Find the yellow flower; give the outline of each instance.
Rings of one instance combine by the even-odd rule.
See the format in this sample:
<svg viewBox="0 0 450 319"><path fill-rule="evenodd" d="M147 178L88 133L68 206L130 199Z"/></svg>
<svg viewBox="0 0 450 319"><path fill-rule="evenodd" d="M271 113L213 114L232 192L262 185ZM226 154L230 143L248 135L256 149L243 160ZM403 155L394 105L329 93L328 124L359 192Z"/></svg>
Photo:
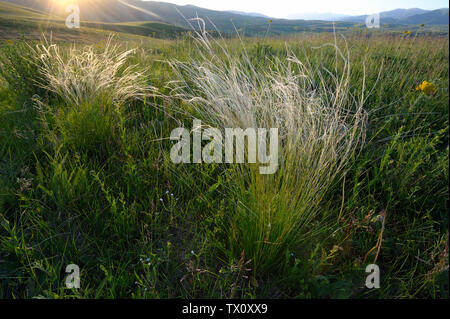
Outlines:
<svg viewBox="0 0 450 319"><path fill-rule="evenodd" d="M426 94L433 94L436 90L437 89L435 85L432 83L427 81L423 81L420 85L416 87L416 91L420 91Z"/></svg>
<svg viewBox="0 0 450 319"><path fill-rule="evenodd" d="M270 19L269 21L268 19L268 23L272 23L274 21Z"/></svg>

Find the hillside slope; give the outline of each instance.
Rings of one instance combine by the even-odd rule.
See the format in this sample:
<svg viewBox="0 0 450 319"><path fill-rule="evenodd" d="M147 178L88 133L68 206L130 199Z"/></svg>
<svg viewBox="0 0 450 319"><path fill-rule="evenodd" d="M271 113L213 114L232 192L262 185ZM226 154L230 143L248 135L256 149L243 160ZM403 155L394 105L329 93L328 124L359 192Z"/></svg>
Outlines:
<svg viewBox="0 0 450 319"><path fill-rule="evenodd" d="M82 25L87 26L94 22L103 29L117 30L123 28L124 23L135 25L125 27L127 31L141 35L151 35L155 33L161 34L160 37L172 37L187 29L203 27L202 22L191 20L197 17L202 18L208 31L217 30L225 34L235 34L236 30L243 36L264 36L268 34L272 36L284 35L303 31L320 32L344 31L356 27L364 27L365 16L345 18L334 27L332 21L272 19L264 17L226 11L215 11L191 5L180 6L171 3L152 1L130 0L67 0L66 5L59 4L54 0L2 0L23 6L21 11L39 12L63 19L68 15L65 11L67 3L74 1L80 6ZM448 25L448 9L429 11L418 9L398 9L381 13L381 22L387 30L396 30L409 24L409 29L419 28L419 24L425 24L430 27ZM158 22L164 24L154 28ZM118 22L123 27L117 27ZM151 20L152 24L145 24ZM167 31L161 35L162 30ZM114 26L106 24L115 24Z"/></svg>
<svg viewBox="0 0 450 319"><path fill-rule="evenodd" d="M121 23L95 22L83 22L80 29L68 29L65 25L65 19L61 16L41 12L36 9L23 7L10 3L0 1L0 39L13 39L25 36L33 38L38 38L43 34L51 34L58 39L75 39L79 40L85 37L88 41L93 38L105 37L105 34L109 32L116 32L129 35L148 36L156 38L175 38L181 36L187 32L186 28L179 27L156 21L140 21Z"/></svg>
<svg viewBox="0 0 450 319"><path fill-rule="evenodd" d="M449 12L448 8L441 9L429 11L416 8L411 9L398 9L390 11L382 12L380 14L380 22L383 23L395 24L410 25L426 24L429 25L449 25ZM358 22L362 23L365 22L367 15L362 15L361 16L357 16L347 17L343 19L346 21Z"/></svg>
<svg viewBox="0 0 450 319"><path fill-rule="evenodd" d="M90 21L116 23L146 21L157 21L186 28L197 27L199 23L188 20L198 16L205 20L207 29L211 30L216 29L224 33L234 33L236 29L247 35L258 35L265 34L269 28L272 35L278 35L301 31L332 31L333 28L331 22L276 19L270 20L264 17L246 15L222 11L210 10L190 5L180 6L169 3L152 1L130 0L81 0L77 0L80 7L81 20ZM67 15L64 6L56 5L53 0L43 0L38 2L34 0L3 0L42 11L57 16L63 17ZM340 25L340 27L352 27L354 23L348 22Z"/></svg>
<svg viewBox="0 0 450 319"><path fill-rule="evenodd" d="M442 25L449 24L449 9L440 9L436 10L433 10L433 11L422 14L411 16L406 19L402 20L404 23L409 24L419 24L438 25Z"/></svg>
<svg viewBox="0 0 450 319"><path fill-rule="evenodd" d="M80 7L80 12L81 20L86 21L111 22L125 22L136 21L159 20L156 16L152 16L148 13L138 9L134 8L119 0L77 0L75 1ZM11 3L25 7L34 9L56 16L64 17L67 16L65 10L67 4L57 2L53 0L3 0Z"/></svg>

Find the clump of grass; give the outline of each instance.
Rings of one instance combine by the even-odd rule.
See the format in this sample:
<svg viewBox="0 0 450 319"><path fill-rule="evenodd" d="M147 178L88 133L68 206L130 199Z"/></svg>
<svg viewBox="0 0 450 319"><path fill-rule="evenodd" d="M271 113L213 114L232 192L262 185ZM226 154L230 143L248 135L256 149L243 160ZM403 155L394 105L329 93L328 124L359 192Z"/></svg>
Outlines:
<svg viewBox="0 0 450 319"><path fill-rule="evenodd" d="M0 50L0 78L4 79L8 86L12 95L18 104L22 105L30 97L35 94L43 94L43 89L39 87L35 81L35 79L39 77L38 67L39 63L38 58L29 44L24 40L19 40L14 42L8 43L2 46Z"/></svg>
<svg viewBox="0 0 450 319"><path fill-rule="evenodd" d="M112 43L113 38L109 37L104 46L100 51L93 46L83 46L80 50L75 46L66 49L45 40L34 49L40 63L38 67L40 72L40 77L37 81L41 87L57 95L70 105L78 105L90 102L94 99L99 98L114 99L121 103L131 100L145 97L151 89L146 82L145 72L134 65L127 65L127 60L135 50L122 50L120 45Z"/></svg>
<svg viewBox="0 0 450 319"><path fill-rule="evenodd" d="M364 141L367 115L363 108L364 98L355 99L350 92L350 79L351 69L348 57L333 43L336 53L336 69L332 71L317 68L307 62L301 62L293 52L287 49L285 62L276 58L269 60L270 68L260 68L252 62L244 49L242 55L235 55L222 43L212 42L206 33L198 33L196 57L186 62L175 61L171 63L178 80L170 83L172 96L183 100L181 112L189 112L210 125L221 129L230 128L278 128L280 148L279 155L279 169L273 176L260 175L258 169L249 165L232 167L233 177L238 204L233 216L229 216L231 223L228 236L230 251L237 257L243 250L248 258L252 258L254 270L268 271L274 268L286 254L286 249L298 249L311 234L311 222L320 215L321 205L328 190L343 173L350 160ZM326 233L330 229L319 229Z"/></svg>

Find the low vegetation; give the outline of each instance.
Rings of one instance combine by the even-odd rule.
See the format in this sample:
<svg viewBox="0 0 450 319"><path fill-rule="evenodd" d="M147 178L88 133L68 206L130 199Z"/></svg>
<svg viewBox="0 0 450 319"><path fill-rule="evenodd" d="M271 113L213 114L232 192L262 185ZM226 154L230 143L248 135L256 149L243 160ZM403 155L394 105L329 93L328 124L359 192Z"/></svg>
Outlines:
<svg viewBox="0 0 450 319"><path fill-rule="evenodd" d="M448 37L369 33L340 35L309 33L283 38L212 39L205 33L166 42L149 39L109 40L91 45L30 41L5 40L0 47L0 298L364 298L448 298L448 222L449 110ZM259 175L258 166L250 164L174 164L170 158L170 131L181 126L192 128L192 118L201 119L205 125L223 129L227 127L279 127L280 137L279 168L274 175ZM81 268L81 289L65 288L65 266L76 263ZM381 288L365 289L366 265L374 263L381 268Z"/></svg>

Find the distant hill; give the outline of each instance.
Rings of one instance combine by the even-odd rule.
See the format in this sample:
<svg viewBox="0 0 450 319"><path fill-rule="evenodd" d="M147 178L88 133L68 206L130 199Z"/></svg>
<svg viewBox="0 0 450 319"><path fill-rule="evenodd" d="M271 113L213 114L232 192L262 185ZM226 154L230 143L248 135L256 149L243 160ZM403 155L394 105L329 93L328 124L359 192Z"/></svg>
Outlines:
<svg viewBox="0 0 450 319"><path fill-rule="evenodd" d="M383 23L395 24L410 25L420 24L437 25L449 25L449 12L448 8L440 9L431 11L417 8L410 9L398 9L390 11L380 12L380 22ZM366 19L367 15L362 15L361 16L357 16L345 17L343 21L358 22L363 23Z"/></svg>
<svg viewBox="0 0 450 319"><path fill-rule="evenodd" d="M263 14L251 12L252 13L247 12L235 11L226 11L234 14L238 14L246 16L256 17L260 17L268 19L271 18L268 16Z"/></svg>
<svg viewBox="0 0 450 319"><path fill-rule="evenodd" d="M201 23L192 19L198 17L202 18L208 31L217 30L224 34L235 34L236 30L243 36L261 36L270 32L271 36L284 35L303 31L314 32L328 32L349 30L364 23L366 16L350 17L339 15L334 18L331 14L317 15L310 21L299 19L294 20L269 18L257 13L232 12L211 10L191 5L180 6L171 3L152 1L130 0L76 0L80 7L82 25L87 26L93 25L100 26L106 30L125 30L141 35L151 35L155 32L162 37L172 37L181 33L186 29L198 28ZM418 9L399 9L381 13L382 23L396 25L413 24L418 26L420 24L433 25L448 24L448 9L429 11ZM48 15L54 19L64 20L67 15L64 5L59 5L53 0L0 0L21 6L19 10L37 13L42 16ZM340 21L334 27L333 21Z"/></svg>
<svg viewBox="0 0 450 319"><path fill-rule="evenodd" d="M129 5L124 1L118 0L76 0L80 7L80 16L83 21L110 22L124 22L139 21L160 20L157 16L153 16L149 13ZM21 6L38 10L42 12L56 16L63 17L67 16L64 5L59 5L53 0L2 0Z"/></svg>
<svg viewBox="0 0 450 319"><path fill-rule="evenodd" d="M292 19L313 20L334 21L341 21L352 16L348 15L341 14L327 13L322 13L308 12L306 13L300 13L288 15L286 18L288 19Z"/></svg>
<svg viewBox="0 0 450 319"><path fill-rule="evenodd" d="M27 18L40 19L48 19L49 15L43 12L29 8L22 7L3 2L0 2L0 17L4 18L8 16L13 16L18 18L22 18L29 19Z"/></svg>
<svg viewBox="0 0 450 319"><path fill-rule="evenodd" d="M435 10L421 14L417 15L414 15L402 20L403 23L408 24L423 24L421 23L428 25L440 25L449 24L449 10L448 8L446 9L441 9Z"/></svg>
<svg viewBox="0 0 450 319"><path fill-rule="evenodd" d="M315 23L311 23L301 20L296 20L292 21L281 19L274 19L262 16L258 14L248 14L211 10L191 5L180 6L168 3L152 1L126 0L128 4L147 10L157 15L165 22L184 27L190 27L191 23L195 28L199 22L189 22L186 20L198 17L203 18L206 24L206 28L212 30L216 28L221 32L226 33L234 33L236 28L241 32L250 35L264 34L269 29L269 20L271 20L270 27L271 34L276 35L300 31L311 26L323 28L331 30L332 26L323 22Z"/></svg>
<svg viewBox="0 0 450 319"><path fill-rule="evenodd" d="M308 22L303 20L297 20L275 19L247 14L210 10L190 5L180 6L169 3L152 1L130 0L78 0L81 18L83 21L115 23L151 21L162 22L180 27L187 28L198 26L198 22L187 21L198 16L206 21L206 29L211 30L217 29L223 33L235 33L235 27L242 35L264 35L270 29L271 35L279 35L302 31L333 31L332 23L325 21ZM63 6L55 6L53 0L2 0L45 12L52 15L63 17L67 15ZM341 24L342 28L354 26L352 22Z"/></svg>
<svg viewBox="0 0 450 319"><path fill-rule="evenodd" d="M185 19L189 19L198 16L204 18L210 18L221 26L225 20L229 25L231 20L240 25L249 20L251 22L267 22L268 17L258 13L248 13L237 11L216 11L190 5L180 6L170 3L152 1L130 0L76 0L80 7L80 11L81 19L85 21L110 22L122 22L145 21L149 20L156 21L160 21L181 26L189 26ZM54 0L1 0L16 4L24 7L31 8L54 15L62 17L66 15L64 6L55 5Z"/></svg>
<svg viewBox="0 0 450 319"><path fill-rule="evenodd" d="M155 38L175 38L184 35L188 30L184 28L156 21L143 21L116 23L86 21L82 23L81 29L72 30L67 28L63 17L52 15L30 8L23 7L7 2L0 1L0 39L11 39L23 37L22 35L33 38L40 38L42 34L48 34L52 33L54 38L71 40L91 40L94 38L103 38L112 31L124 35L149 36Z"/></svg>
<svg viewBox="0 0 450 319"><path fill-rule="evenodd" d="M428 12L428 10L426 10L418 8L412 8L410 9L397 9L389 11L381 12L380 14L380 18L389 19L395 19L400 20L405 19L411 16L416 15L422 14Z"/></svg>

